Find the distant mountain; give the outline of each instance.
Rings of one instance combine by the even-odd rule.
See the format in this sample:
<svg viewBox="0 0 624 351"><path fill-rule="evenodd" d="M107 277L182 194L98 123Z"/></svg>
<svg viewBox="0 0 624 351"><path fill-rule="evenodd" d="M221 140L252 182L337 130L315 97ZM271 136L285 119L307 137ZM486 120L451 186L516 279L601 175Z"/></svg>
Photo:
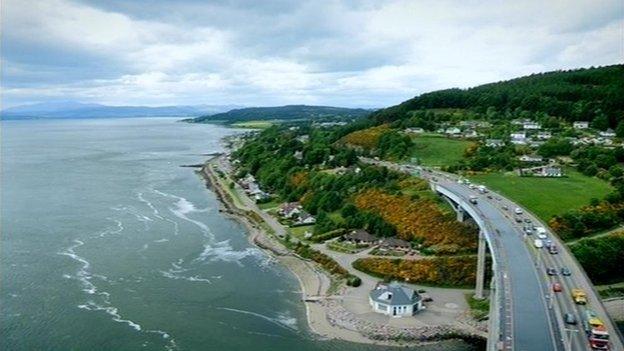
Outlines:
<svg viewBox="0 0 624 351"><path fill-rule="evenodd" d="M166 106L153 107L143 106L110 106L98 104L84 103L69 101L61 101L18 106L5 109L0 112L0 116L3 120L16 119L33 119L44 118L59 119L82 118L119 118L142 117L188 117L193 116L208 115L225 112L235 108L240 108L240 106L234 105L218 105Z"/></svg>
<svg viewBox="0 0 624 351"><path fill-rule="evenodd" d="M215 121L224 121L230 123L255 120L286 120L309 119L315 119L327 117L360 118L368 115L373 111L359 108L347 108L324 106L292 105L272 107L256 107L236 109L227 112L211 115L207 115L188 120L186 121L197 123L209 123Z"/></svg>

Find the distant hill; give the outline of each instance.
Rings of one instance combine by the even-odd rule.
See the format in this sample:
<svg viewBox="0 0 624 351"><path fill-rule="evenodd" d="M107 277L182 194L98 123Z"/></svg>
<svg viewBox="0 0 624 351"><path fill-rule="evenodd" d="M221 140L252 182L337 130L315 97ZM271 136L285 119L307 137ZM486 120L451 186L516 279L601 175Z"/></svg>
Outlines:
<svg viewBox="0 0 624 351"><path fill-rule="evenodd" d="M272 107L258 107L235 109L227 112L203 116L189 120L189 122L200 123L209 123L213 121L224 121L228 123L256 120L285 120L314 119L326 117L358 118L369 115L372 111L358 108L347 108L324 106L292 105L286 106Z"/></svg>
<svg viewBox="0 0 624 351"><path fill-rule="evenodd" d="M234 105L203 105L181 106L162 106L158 107L136 106L110 106L98 104L91 104L69 101L54 102L25 105L8 108L0 112L0 116L3 120L16 119L35 119L42 118L59 119L82 118L118 118L141 117L184 117L215 114L228 111L234 108L241 107Z"/></svg>
<svg viewBox="0 0 624 351"><path fill-rule="evenodd" d="M377 111L371 116L378 123L384 123L407 117L410 111L418 110L447 108L468 109L478 112L485 112L490 106L499 111L512 111L516 109L532 112L541 112L570 121L582 120L590 121L599 116L606 116L611 127L615 127L620 120L624 119L624 64L603 67L541 73L501 82L487 84L467 89L450 89L426 93L394 106Z"/></svg>

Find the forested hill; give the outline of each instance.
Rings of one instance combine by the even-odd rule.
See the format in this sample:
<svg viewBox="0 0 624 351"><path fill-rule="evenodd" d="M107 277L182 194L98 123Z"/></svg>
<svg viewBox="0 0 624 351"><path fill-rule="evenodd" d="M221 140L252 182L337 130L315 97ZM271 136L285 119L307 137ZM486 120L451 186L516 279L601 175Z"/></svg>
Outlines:
<svg viewBox="0 0 624 351"><path fill-rule="evenodd" d="M579 120L590 121L598 117L607 118L610 127L615 128L619 120L624 119L624 64L603 67L541 73L501 82L487 84L468 89L450 89L426 93L394 106L376 112L372 117L379 123L392 121L406 117L410 111L418 110L448 108L468 109L477 112L484 112L489 108L493 108L500 112L519 110L545 113L551 116L560 117L568 121L575 121Z"/></svg>
<svg viewBox="0 0 624 351"><path fill-rule="evenodd" d="M286 120L309 119L329 117L357 118L366 116L370 114L371 110L323 106L293 105L273 107L257 107L236 109L223 113L195 118L190 121L200 123L208 123L212 121L219 121L236 122L256 120Z"/></svg>

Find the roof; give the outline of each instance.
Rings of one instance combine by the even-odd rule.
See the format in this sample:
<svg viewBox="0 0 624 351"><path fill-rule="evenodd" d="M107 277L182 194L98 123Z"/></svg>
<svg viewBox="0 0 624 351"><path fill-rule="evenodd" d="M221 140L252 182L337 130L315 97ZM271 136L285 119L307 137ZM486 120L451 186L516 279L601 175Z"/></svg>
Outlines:
<svg viewBox="0 0 624 351"><path fill-rule="evenodd" d="M287 213L292 211L296 209L301 206L300 205L299 202L292 202L288 203L284 203L281 207L280 209L284 212Z"/></svg>
<svg viewBox="0 0 624 351"><path fill-rule="evenodd" d="M419 294L413 290L396 282L393 282L389 284L379 283L374 290L371 291L369 295L375 301L391 305L408 305L417 303L421 298Z"/></svg>
<svg viewBox="0 0 624 351"><path fill-rule="evenodd" d="M370 242L377 240L377 238L365 230L361 229L360 229L350 232L349 234L345 235L345 239L348 240L356 240Z"/></svg>
<svg viewBox="0 0 624 351"><path fill-rule="evenodd" d="M380 242L381 246L396 247L411 247L410 243L404 240L396 238L385 238Z"/></svg>

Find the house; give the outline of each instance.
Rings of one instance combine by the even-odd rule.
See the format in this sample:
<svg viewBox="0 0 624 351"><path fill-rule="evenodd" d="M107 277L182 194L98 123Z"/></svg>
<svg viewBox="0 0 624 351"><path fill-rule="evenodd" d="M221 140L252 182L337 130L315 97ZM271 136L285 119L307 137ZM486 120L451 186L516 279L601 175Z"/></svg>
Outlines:
<svg viewBox="0 0 624 351"><path fill-rule="evenodd" d="M546 132L539 132L537 135L537 139L543 140L547 140L551 138L552 136L551 132L550 132L544 131Z"/></svg>
<svg viewBox="0 0 624 351"><path fill-rule="evenodd" d="M560 167L548 166L539 166L541 167L524 168L519 170L518 172L520 176L548 177L558 178L563 176L563 172Z"/></svg>
<svg viewBox="0 0 624 351"><path fill-rule="evenodd" d="M464 136L466 138L475 138L479 137L479 135L475 130L465 131Z"/></svg>
<svg viewBox="0 0 624 351"><path fill-rule="evenodd" d="M411 244L408 242L404 240L396 238L384 238L380 243L380 249L384 250L403 251L409 251L411 248Z"/></svg>
<svg viewBox="0 0 624 351"><path fill-rule="evenodd" d="M504 144L503 140L499 139L486 139L485 144L486 146L496 148L504 146Z"/></svg>
<svg viewBox="0 0 624 351"><path fill-rule="evenodd" d="M616 134L613 129L610 128L605 131L598 132L601 137L608 138L612 138L616 136Z"/></svg>
<svg viewBox="0 0 624 351"><path fill-rule="evenodd" d="M450 136L456 136L460 134L461 134L461 130L459 128L455 127L450 127L445 130L445 133Z"/></svg>
<svg viewBox="0 0 624 351"><path fill-rule="evenodd" d="M588 129L589 127L589 122L587 121L577 121L573 123L573 128L576 129Z"/></svg>
<svg viewBox="0 0 624 351"><path fill-rule="evenodd" d="M305 211L302 210L298 215L298 217L296 223L298 225L304 225L313 224L316 222L315 217Z"/></svg>
<svg viewBox="0 0 624 351"><path fill-rule="evenodd" d="M510 134L511 143L517 145L523 145L527 144L527 137L525 132L516 132Z"/></svg>
<svg viewBox="0 0 624 351"><path fill-rule="evenodd" d="M297 140L302 143L305 143L309 141L309 135L305 134L306 135L301 135L296 138L296 140Z"/></svg>
<svg viewBox="0 0 624 351"><path fill-rule="evenodd" d="M423 308L422 301L422 297L414 290L396 282L389 283L391 284L382 283L378 283L374 289L369 294L369 303L375 312L390 316L398 317L411 316Z"/></svg>
<svg viewBox="0 0 624 351"><path fill-rule="evenodd" d="M539 123L532 121L523 121L522 125L523 129L528 130L537 130L541 129L541 125Z"/></svg>
<svg viewBox="0 0 624 351"><path fill-rule="evenodd" d="M286 218L292 218L295 216L300 214L303 210L299 202L288 202L290 203L285 203L281 205L279 211L278 209L278 214Z"/></svg>
<svg viewBox="0 0 624 351"><path fill-rule="evenodd" d="M354 230L344 236L344 241L349 242L355 244L362 244L369 245L373 244L377 241L377 237L373 235L362 229L357 229L359 230Z"/></svg>
<svg viewBox="0 0 624 351"><path fill-rule="evenodd" d="M531 155L523 155L519 157L519 160L522 162L542 162L543 160L544 159L540 156L535 154Z"/></svg>
<svg viewBox="0 0 624 351"><path fill-rule="evenodd" d="M406 128L405 131L405 133L409 133L418 134L424 133L424 129L422 128Z"/></svg>

